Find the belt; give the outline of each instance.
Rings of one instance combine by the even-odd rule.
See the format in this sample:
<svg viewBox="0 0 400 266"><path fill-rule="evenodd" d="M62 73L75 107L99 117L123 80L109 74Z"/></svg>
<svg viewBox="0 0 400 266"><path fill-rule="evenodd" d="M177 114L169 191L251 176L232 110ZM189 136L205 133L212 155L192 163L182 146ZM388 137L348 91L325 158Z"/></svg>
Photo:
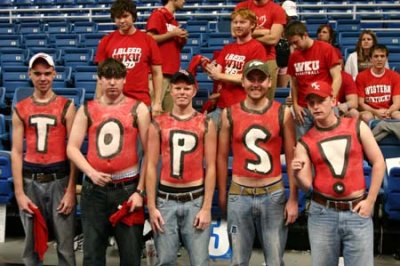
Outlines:
<svg viewBox="0 0 400 266"><path fill-rule="evenodd" d="M104 187L110 189L121 189L128 185L137 184L138 182L138 175L135 176L126 178L122 181L112 182L107 183ZM92 180L91 179L87 177L86 180L88 182L94 184Z"/></svg>
<svg viewBox="0 0 400 266"><path fill-rule="evenodd" d="M178 201L179 202L186 202L191 201L200 197L204 195L204 190L202 189L194 192L178 193L167 193L159 190L158 193L158 197L162 198L162 199Z"/></svg>
<svg viewBox="0 0 400 266"><path fill-rule="evenodd" d="M40 183L46 183L51 182L56 180L65 178L67 174L65 172L47 173L38 173L32 172L28 170L24 170L23 173L24 178L31 179Z"/></svg>
<svg viewBox="0 0 400 266"><path fill-rule="evenodd" d="M318 193L313 193L312 198L313 201L326 207L327 208L333 209L337 211L350 211L360 202L366 198L365 194L355 199L343 200L336 200L327 198L324 196Z"/></svg>
<svg viewBox="0 0 400 266"><path fill-rule="evenodd" d="M254 196L268 194L272 193L276 191L284 189L284 186L282 180L280 180L276 182L267 186L261 187L249 187L243 186L234 182L232 182L229 190L229 194L232 195L241 195Z"/></svg>

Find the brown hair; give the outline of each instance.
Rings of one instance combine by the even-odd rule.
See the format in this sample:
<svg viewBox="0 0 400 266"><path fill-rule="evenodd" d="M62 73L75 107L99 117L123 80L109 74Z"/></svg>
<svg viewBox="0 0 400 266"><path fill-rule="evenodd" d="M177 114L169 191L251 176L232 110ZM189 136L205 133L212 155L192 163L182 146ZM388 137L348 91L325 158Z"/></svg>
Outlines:
<svg viewBox="0 0 400 266"><path fill-rule="evenodd" d="M373 46L377 45L378 42L375 33L371 30L363 30L359 36L359 38L356 44L356 49L358 62L360 62L369 61L371 57L372 53L372 46L368 54L365 54L365 53L361 45L362 43L362 39L364 35L370 35L372 38L373 42Z"/></svg>

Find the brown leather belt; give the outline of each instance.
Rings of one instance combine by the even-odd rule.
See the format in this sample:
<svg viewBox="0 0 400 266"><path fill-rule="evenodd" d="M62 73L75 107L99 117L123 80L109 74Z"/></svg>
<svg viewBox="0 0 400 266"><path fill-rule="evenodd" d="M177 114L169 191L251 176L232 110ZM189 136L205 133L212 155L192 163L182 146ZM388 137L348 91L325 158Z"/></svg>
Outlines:
<svg viewBox="0 0 400 266"><path fill-rule="evenodd" d="M46 183L51 182L56 180L65 178L67 175L67 173L66 172L46 173L36 173L29 171L24 170L23 173L24 178L31 179L32 179L38 182L39 183Z"/></svg>
<svg viewBox="0 0 400 266"><path fill-rule="evenodd" d="M204 195L204 189L193 192L179 193L169 193L158 190L158 197L162 198L162 199L178 201L179 202L186 202L199 198L199 197Z"/></svg>
<svg viewBox="0 0 400 266"><path fill-rule="evenodd" d="M259 195L269 194L274 192L280 190L284 189L284 186L282 180L280 180L276 182L267 186L261 187L249 187L243 186L234 182L232 182L230 186L229 193L231 195L246 195L250 196Z"/></svg>
<svg viewBox="0 0 400 266"><path fill-rule="evenodd" d="M350 211L360 202L366 198L365 194L355 199L343 200L338 200L327 198L322 195L318 193L313 193L312 198L313 201L326 207L327 208L333 209L337 211Z"/></svg>

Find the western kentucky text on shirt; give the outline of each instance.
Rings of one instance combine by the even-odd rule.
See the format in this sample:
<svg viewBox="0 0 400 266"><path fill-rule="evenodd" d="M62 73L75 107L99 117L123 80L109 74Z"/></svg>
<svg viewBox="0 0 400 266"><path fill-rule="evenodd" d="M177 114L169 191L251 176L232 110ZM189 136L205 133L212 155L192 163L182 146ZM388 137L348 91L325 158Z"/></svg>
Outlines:
<svg viewBox="0 0 400 266"><path fill-rule="evenodd" d="M320 64L319 60L314 60L312 61L307 61L296 63L294 64L296 75L295 73L296 76L307 75L314 75L319 73L320 65Z"/></svg>

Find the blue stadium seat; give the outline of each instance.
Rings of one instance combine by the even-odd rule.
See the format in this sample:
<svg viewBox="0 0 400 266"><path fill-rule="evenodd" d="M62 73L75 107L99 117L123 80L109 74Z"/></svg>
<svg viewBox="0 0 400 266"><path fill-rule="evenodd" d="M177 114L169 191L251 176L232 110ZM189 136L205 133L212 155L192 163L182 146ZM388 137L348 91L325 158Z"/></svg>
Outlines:
<svg viewBox="0 0 400 266"><path fill-rule="evenodd" d="M13 34L16 30L15 25L10 23L0 23L0 34Z"/></svg>
<svg viewBox="0 0 400 266"><path fill-rule="evenodd" d="M2 114L0 114L0 150L4 150L4 146L3 144L5 140L6 142L9 138L8 132L6 128L6 123L5 116Z"/></svg>
<svg viewBox="0 0 400 266"><path fill-rule="evenodd" d="M95 94L97 81L97 67L95 66L78 66L76 67L75 68L75 72L73 73L74 79L74 86L76 87L80 87L84 88L86 92L85 96L87 101L93 99Z"/></svg>
<svg viewBox="0 0 400 266"><path fill-rule="evenodd" d="M305 192L303 192L300 188L298 191L298 210L299 214L305 211L306 206L306 202L307 198ZM289 196L290 191L289 182L287 171L287 168L285 164L282 164L282 177L285 189L285 194L287 199Z"/></svg>
<svg viewBox="0 0 400 266"><path fill-rule="evenodd" d="M47 48L49 46L48 35L44 33L38 33L40 34L35 33L37 34L23 34L23 41L25 48L36 47L45 47Z"/></svg>
<svg viewBox="0 0 400 266"><path fill-rule="evenodd" d="M6 151L0 150L0 179L5 180L12 176L11 160L11 156L10 152Z"/></svg>
<svg viewBox="0 0 400 266"><path fill-rule="evenodd" d="M34 34L42 32L43 28L41 23L39 22L20 22L22 23L17 26L17 32L21 34Z"/></svg>
<svg viewBox="0 0 400 266"><path fill-rule="evenodd" d="M6 91L5 87L0 87L0 109L4 108L5 106L5 101Z"/></svg>
<svg viewBox="0 0 400 266"><path fill-rule="evenodd" d="M286 98L290 95L290 88L282 87L278 87L275 92L275 97L274 99L279 102L283 104L286 102Z"/></svg>
<svg viewBox="0 0 400 266"><path fill-rule="evenodd" d="M189 35L189 38L186 44L186 46L188 46L201 47L205 41L204 39L204 35L201 33L194 33Z"/></svg>
<svg viewBox="0 0 400 266"><path fill-rule="evenodd" d="M11 164L11 157L10 152L1 150L0 153L0 204L6 204L10 202L14 195L13 188L12 172L11 169L12 169Z"/></svg>
<svg viewBox="0 0 400 266"><path fill-rule="evenodd" d="M28 8L28 7L33 5L33 0L14 0L14 5L18 7L19 8Z"/></svg>
<svg viewBox="0 0 400 266"><path fill-rule="evenodd" d="M6 89L6 97L11 99L14 92L17 87L29 87L31 86L31 82L28 75L28 67L26 66L6 66L2 67L2 84Z"/></svg>
<svg viewBox="0 0 400 266"><path fill-rule="evenodd" d="M205 33L209 31L208 22L208 20L189 20L186 25L186 29L190 34L193 33Z"/></svg>
<svg viewBox="0 0 400 266"><path fill-rule="evenodd" d="M0 52L0 62L1 66L24 66L26 63L26 53L24 49L16 48L12 48L8 49L1 49Z"/></svg>
<svg viewBox="0 0 400 266"><path fill-rule="evenodd" d="M389 219L400 220L400 167L395 167L390 170L389 175L384 178L384 210L387 215Z"/></svg>
<svg viewBox="0 0 400 266"><path fill-rule="evenodd" d="M337 32L352 31L360 31L360 20L355 20L349 19L351 20L344 19L340 21L337 26Z"/></svg>
<svg viewBox="0 0 400 266"><path fill-rule="evenodd" d="M233 42L233 39L230 32L228 33L210 33L208 37L208 47L217 47L214 49L219 49L228 44Z"/></svg>
<svg viewBox="0 0 400 266"><path fill-rule="evenodd" d="M41 52L46 53L53 57L54 62L55 60L56 65L62 63L61 60L61 50L54 48L37 47L33 47L28 49L27 59L29 60L32 56L36 54Z"/></svg>
<svg viewBox="0 0 400 266"><path fill-rule="evenodd" d="M93 55L94 57L93 49L89 48L65 48L64 50L63 48L62 56L64 60L64 65L73 67L77 66L81 66L90 65L93 63Z"/></svg>
<svg viewBox="0 0 400 266"><path fill-rule="evenodd" d="M81 46L89 48L97 48L98 44L102 37L106 35L106 33L104 32L99 32L97 33L91 33L81 34Z"/></svg>
<svg viewBox="0 0 400 266"><path fill-rule="evenodd" d="M56 69L56 76L53 81L53 88L64 88L70 86L72 83L72 67L66 66L56 66L55 71Z"/></svg>
<svg viewBox="0 0 400 266"><path fill-rule="evenodd" d="M80 35L76 34L53 34L49 36L54 36L54 46L57 48L77 48L80 42Z"/></svg>
<svg viewBox="0 0 400 266"><path fill-rule="evenodd" d="M48 6L54 6L55 4L55 0L34 0L34 5L38 5L37 6L46 8Z"/></svg>
<svg viewBox="0 0 400 266"><path fill-rule="evenodd" d="M7 35L0 35L0 48L20 48L22 43L21 37L20 35L16 35L11 34Z"/></svg>
<svg viewBox="0 0 400 266"><path fill-rule="evenodd" d="M70 23L66 21L61 21L63 22L50 22L46 25L45 30L47 33L51 34L68 33L70 32Z"/></svg>
<svg viewBox="0 0 400 266"><path fill-rule="evenodd" d="M76 22L74 23L72 28L72 32L77 33L96 33L97 31L97 23L92 22L88 21L83 21L85 22Z"/></svg>
<svg viewBox="0 0 400 266"><path fill-rule="evenodd" d="M200 111L204 104L208 99L209 95L209 93L208 89L205 89L201 87L200 86L194 98L193 99L193 106L196 110Z"/></svg>

